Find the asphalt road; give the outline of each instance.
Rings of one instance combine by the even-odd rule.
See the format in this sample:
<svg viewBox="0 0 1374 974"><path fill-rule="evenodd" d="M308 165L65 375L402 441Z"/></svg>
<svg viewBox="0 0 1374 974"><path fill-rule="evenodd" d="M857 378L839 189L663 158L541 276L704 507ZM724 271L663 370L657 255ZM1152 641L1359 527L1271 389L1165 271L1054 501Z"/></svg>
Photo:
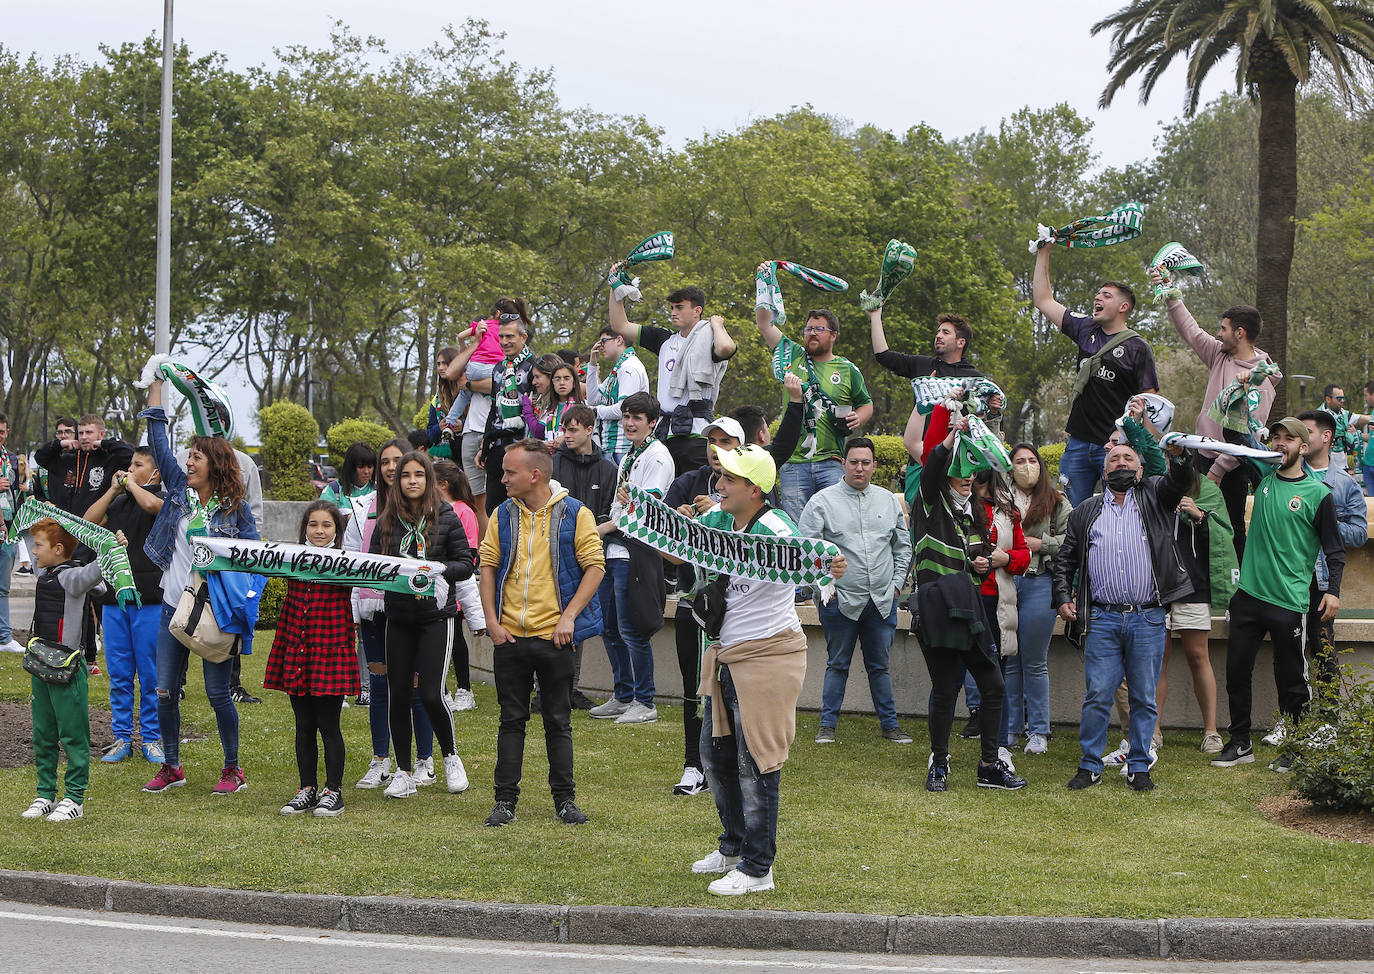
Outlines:
<svg viewBox="0 0 1374 974"><path fill-rule="evenodd" d="M0 901L0 968L9 972L165 972L192 971L202 974L272 971L376 971L571 974L624 970L640 974L681 974L698 971L741 972L907 972L927 974L1246 974L1352 974L1371 970L1367 962L1200 963L1193 962L868 955L852 954L542 945L392 936L78 911Z"/></svg>

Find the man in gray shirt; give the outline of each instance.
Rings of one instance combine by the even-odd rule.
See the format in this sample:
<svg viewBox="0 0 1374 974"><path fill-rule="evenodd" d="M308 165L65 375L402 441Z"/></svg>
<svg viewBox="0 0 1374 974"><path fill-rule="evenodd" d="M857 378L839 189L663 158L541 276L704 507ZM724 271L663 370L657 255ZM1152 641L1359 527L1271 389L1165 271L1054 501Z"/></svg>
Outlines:
<svg viewBox="0 0 1374 974"><path fill-rule="evenodd" d="M871 484L876 462L874 443L866 437L850 437L843 446L843 480L814 494L804 508L798 525L801 536L834 542L849 566L844 578L835 583L836 595L827 602L818 602L818 612L826 636L828 657L822 695L822 714L816 743L833 743L856 642L860 643L875 709L880 721L882 738L906 745L913 740L898 726L892 680L887 664L896 626L897 596L911 566L912 549L905 517L898 497L888 490Z"/></svg>

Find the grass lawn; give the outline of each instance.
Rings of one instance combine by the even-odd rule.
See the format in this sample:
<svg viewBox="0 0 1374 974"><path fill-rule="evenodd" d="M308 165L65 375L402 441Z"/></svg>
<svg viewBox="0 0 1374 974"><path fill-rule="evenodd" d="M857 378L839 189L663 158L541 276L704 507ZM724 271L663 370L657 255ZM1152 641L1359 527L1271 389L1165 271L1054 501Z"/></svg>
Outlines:
<svg viewBox="0 0 1374 974"><path fill-rule="evenodd" d="M339 819L283 818L276 811L296 790L292 715L284 694L264 693L264 705L242 707L241 753L250 788L235 796L211 798L222 757L197 666L193 666L183 719L210 736L182 747L189 785L164 796L139 790L153 769L140 758L114 766L94 763L85 820L62 826L18 820L34 793L33 766L0 772L0 805L14 820L0 834L0 867L89 874L146 882L340 894L382 894L538 903L740 907L740 901L712 898L687 866L714 847L719 826L709 795L679 799L669 791L681 772L681 711L663 705L658 724L624 727L573 714L578 800L593 822L575 829L554 820L538 719L526 744L525 790L516 824L497 830L481 825L490 807L497 721L493 689L477 686L478 711L457 715L459 749L474 785L463 795L448 795L439 784L404 802L353 789L370 753L366 710L345 710L347 813ZM1077 763L1076 728L1060 728L1047 756L1018 756L1018 768L1032 783L1021 793L982 792L973 785L977 742L956 741L949 794L925 793L925 721L905 721L917 744L905 748L880 740L872 718L842 718L835 746L815 746L816 714L801 714L797 743L783 774L776 892L748 899L748 907L888 913L1120 916L1373 917L1374 848L1312 837L1271 824L1258 812L1257 801L1283 785L1265 766L1273 750L1261 747L1254 765L1227 770L1207 766L1196 734L1170 734L1155 773L1158 791L1133 794L1116 773L1085 794L1064 789ZM27 701L29 680L15 656L0 657L0 698ZM267 649L265 637L245 666L245 685L259 687ZM92 680L93 700L108 692L104 676ZM857 675L850 694L868 692Z"/></svg>

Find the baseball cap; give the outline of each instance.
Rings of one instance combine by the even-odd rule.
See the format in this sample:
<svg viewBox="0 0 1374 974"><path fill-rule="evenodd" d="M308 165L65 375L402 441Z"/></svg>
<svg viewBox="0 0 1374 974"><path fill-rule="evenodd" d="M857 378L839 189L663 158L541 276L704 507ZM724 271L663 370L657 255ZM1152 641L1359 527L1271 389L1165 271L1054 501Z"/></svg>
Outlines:
<svg viewBox="0 0 1374 974"><path fill-rule="evenodd" d="M1290 434L1298 438L1305 444L1309 443L1309 431L1303 422L1292 416L1288 416L1270 423L1268 429L1271 435L1278 429L1282 428Z"/></svg>
<svg viewBox="0 0 1374 974"><path fill-rule="evenodd" d="M723 433L740 441L741 446L745 443L745 435L741 424L736 420L728 416L723 416L714 420L702 430L702 436L708 434L711 429L718 429Z"/></svg>
<svg viewBox="0 0 1374 974"><path fill-rule="evenodd" d="M776 465L771 455L764 449L756 445L748 445L729 450L717 450L717 456L722 468L730 474L747 480L757 486L766 493L772 490L777 480Z"/></svg>

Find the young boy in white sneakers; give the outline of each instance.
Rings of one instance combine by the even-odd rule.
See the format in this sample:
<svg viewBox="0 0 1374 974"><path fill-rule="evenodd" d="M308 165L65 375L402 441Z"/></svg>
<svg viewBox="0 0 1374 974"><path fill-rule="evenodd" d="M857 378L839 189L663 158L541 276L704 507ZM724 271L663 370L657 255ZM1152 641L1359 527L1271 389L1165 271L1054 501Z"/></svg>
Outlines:
<svg viewBox="0 0 1374 974"><path fill-rule="evenodd" d="M52 684L31 674L33 747L37 769L37 796L21 817L27 819L46 817L49 822L60 822L81 819L90 766L90 741L87 663L79 655L75 674L68 684ZM79 653L86 596L102 594L104 587L98 561L79 566L71 562L79 542L56 521L47 518L32 525L32 557L37 569L32 635L52 645L60 645ZM66 754L65 796L56 802L59 744Z"/></svg>

